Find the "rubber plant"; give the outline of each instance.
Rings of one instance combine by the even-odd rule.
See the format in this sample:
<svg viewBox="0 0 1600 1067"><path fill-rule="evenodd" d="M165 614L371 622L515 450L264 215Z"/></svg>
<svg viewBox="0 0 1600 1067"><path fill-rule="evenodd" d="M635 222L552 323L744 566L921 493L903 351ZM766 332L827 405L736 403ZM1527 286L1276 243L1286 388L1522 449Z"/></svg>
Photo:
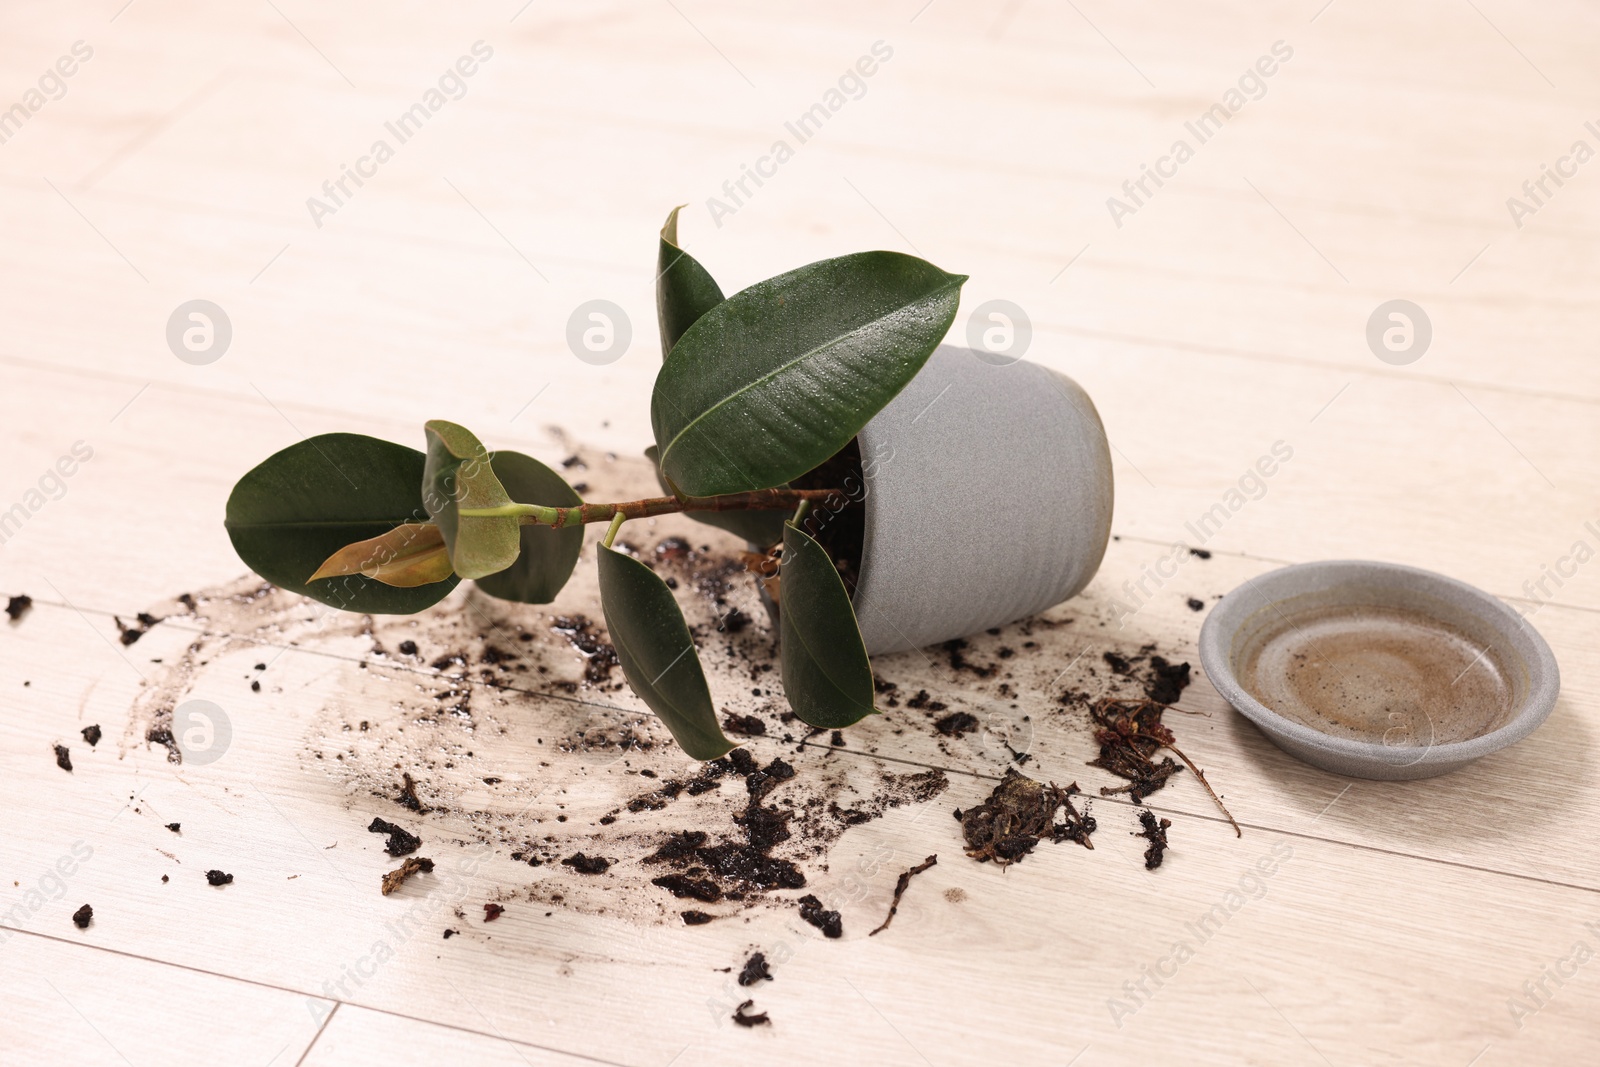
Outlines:
<svg viewBox="0 0 1600 1067"><path fill-rule="evenodd" d="M439 420L425 423L425 451L347 432L313 436L275 454L240 478L227 503L226 528L242 560L268 582L340 609L365 613L416 613L440 601L465 578L493 597L536 605L553 601L578 564L585 523L610 524L596 550L604 618L625 678L691 757L708 761L729 751L689 629L668 585L645 564L612 546L626 520L682 512L763 546L781 543L781 670L785 695L797 716L814 727L838 730L874 713L872 672L846 587L827 551L802 526L810 503L837 497L837 490L790 487L846 447L867 422L917 374L953 322L964 278L899 252L872 251L815 262L726 296L703 266L678 246L676 208L661 231L658 247L657 306L664 361L655 381L650 414L656 445L649 451L666 495L628 502L588 503L553 469L522 453L489 449L465 427Z"/></svg>

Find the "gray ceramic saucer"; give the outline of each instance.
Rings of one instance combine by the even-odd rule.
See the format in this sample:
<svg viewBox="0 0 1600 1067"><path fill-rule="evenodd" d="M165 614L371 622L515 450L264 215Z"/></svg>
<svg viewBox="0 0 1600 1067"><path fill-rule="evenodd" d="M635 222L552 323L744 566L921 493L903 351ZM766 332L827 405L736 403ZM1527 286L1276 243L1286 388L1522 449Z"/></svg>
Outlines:
<svg viewBox="0 0 1600 1067"><path fill-rule="evenodd" d="M1199 653L1205 672L1222 696L1283 750L1319 768L1356 777L1389 780L1426 778L1452 771L1528 736L1551 712L1559 690L1559 669L1549 646L1525 619L1495 597L1460 581L1417 568L1369 561L1327 561L1290 566L1256 577L1226 595L1209 614L1200 632Z"/></svg>

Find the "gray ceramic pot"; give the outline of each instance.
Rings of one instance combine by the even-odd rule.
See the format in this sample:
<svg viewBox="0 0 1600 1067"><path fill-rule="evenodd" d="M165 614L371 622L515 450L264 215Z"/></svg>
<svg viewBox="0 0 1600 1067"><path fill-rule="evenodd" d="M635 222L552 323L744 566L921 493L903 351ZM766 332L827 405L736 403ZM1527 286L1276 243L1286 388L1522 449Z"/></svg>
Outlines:
<svg viewBox="0 0 1600 1067"><path fill-rule="evenodd" d="M854 604L868 652L881 653L924 646L1001 625L1048 608L1078 593L1095 574L1108 543L1113 501L1111 457L1103 427L1089 396L1071 379L1025 360L999 365L991 355L941 345L910 384L863 429L858 438L864 474L865 535Z"/></svg>

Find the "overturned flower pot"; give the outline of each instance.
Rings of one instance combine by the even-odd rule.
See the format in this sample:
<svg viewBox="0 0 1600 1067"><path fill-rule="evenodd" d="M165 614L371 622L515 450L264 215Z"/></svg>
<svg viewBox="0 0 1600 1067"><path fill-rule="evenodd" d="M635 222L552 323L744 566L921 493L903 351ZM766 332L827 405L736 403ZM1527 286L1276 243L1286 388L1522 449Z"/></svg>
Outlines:
<svg viewBox="0 0 1600 1067"><path fill-rule="evenodd" d="M1109 539L1113 500L1112 466L1107 439L1092 400L1072 379L1025 360L1001 365L970 349L940 346L909 385L868 423L857 437L861 454L864 516L859 571L852 603L869 653L900 651L959 637L1037 613L1079 593L1098 569Z"/></svg>

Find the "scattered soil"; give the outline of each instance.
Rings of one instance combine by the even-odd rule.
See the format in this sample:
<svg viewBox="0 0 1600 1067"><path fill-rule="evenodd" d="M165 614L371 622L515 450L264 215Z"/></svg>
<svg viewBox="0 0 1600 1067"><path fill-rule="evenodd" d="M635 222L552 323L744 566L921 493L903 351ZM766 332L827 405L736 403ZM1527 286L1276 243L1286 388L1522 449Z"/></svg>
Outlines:
<svg viewBox="0 0 1600 1067"><path fill-rule="evenodd" d="M72 920L79 929L85 929L90 925L93 918L93 910L92 906L88 904L84 904L72 914Z"/></svg>
<svg viewBox="0 0 1600 1067"><path fill-rule="evenodd" d="M103 736L99 724L95 724L82 728L81 733L86 743L92 747L96 746Z"/></svg>
<svg viewBox="0 0 1600 1067"><path fill-rule="evenodd" d="M959 738L977 729L980 721L973 715L967 712L954 712L938 720L935 724L935 729L942 735Z"/></svg>
<svg viewBox="0 0 1600 1067"><path fill-rule="evenodd" d="M403 883L415 873L431 873L434 869L434 863L431 859L419 857L407 857L399 867L383 875L381 886L381 895L388 895L400 888Z"/></svg>
<svg viewBox="0 0 1600 1067"><path fill-rule="evenodd" d="M1096 726L1095 739L1101 746L1099 758L1090 762L1129 780L1129 786L1101 787L1102 796L1126 791L1135 803L1142 803L1147 796L1163 787L1171 776L1182 769L1167 756L1157 763L1151 758L1162 746L1175 753L1202 784L1241 838L1242 830L1202 772L1176 745L1174 735L1161 721L1166 705L1152 700L1116 700L1107 698L1095 703L1090 714Z"/></svg>
<svg viewBox="0 0 1600 1067"><path fill-rule="evenodd" d="M484 913L484 922L490 922L496 920L507 910L500 904L491 902L483 904Z"/></svg>
<svg viewBox="0 0 1600 1067"><path fill-rule="evenodd" d="M214 887L219 887L232 883L234 879L234 875L215 869L206 871L206 877L208 884Z"/></svg>
<svg viewBox="0 0 1600 1067"><path fill-rule="evenodd" d="M1192 556L1204 560L1208 560L1212 558L1212 551L1201 548L1195 548L1191 547L1189 550Z"/></svg>
<svg viewBox="0 0 1600 1067"><path fill-rule="evenodd" d="M944 898L951 903L963 903L967 898L967 894L965 890L959 887L951 887L944 892Z"/></svg>
<svg viewBox="0 0 1600 1067"><path fill-rule="evenodd" d="M880 926L869 932L869 937L875 935L888 927L897 913L899 903L911 880L915 876L937 864L937 855L930 855L922 863L910 868L898 877L891 904L885 919Z"/></svg>
<svg viewBox="0 0 1600 1067"><path fill-rule="evenodd" d="M9 596L5 611L12 623L18 621L31 607L33 602L30 596L24 595Z"/></svg>
<svg viewBox="0 0 1600 1067"><path fill-rule="evenodd" d="M1064 790L1053 783L1047 786L1009 768L1000 783L981 805L956 814L962 825L967 854L980 862L992 861L1003 867L1023 859L1048 834L1055 841L1071 840L1092 849L1090 836L1097 826L1092 816L1077 811L1070 798L1079 792L1075 782ZM1059 825L1054 822L1056 811L1065 809L1066 822Z"/></svg>
<svg viewBox="0 0 1600 1067"><path fill-rule="evenodd" d="M55 761L58 767L68 772L73 772L73 767L69 750L66 746L59 744L54 744Z"/></svg>
<svg viewBox="0 0 1600 1067"><path fill-rule="evenodd" d="M770 1018L766 1012L750 1014L748 1010L753 1007L754 1001L747 999L737 1007L732 1017L734 1022L744 1027L749 1028L761 1025L770 1025Z"/></svg>
<svg viewBox="0 0 1600 1067"><path fill-rule="evenodd" d="M174 822L172 823L165 824L165 828L174 833L179 833L181 830L181 823Z"/></svg>
<svg viewBox="0 0 1600 1067"><path fill-rule="evenodd" d="M580 852L560 861L564 865L570 867L579 873L592 875L605 873L611 865L610 860L597 856L587 856Z"/></svg>
<svg viewBox="0 0 1600 1067"><path fill-rule="evenodd" d="M402 828L379 817L375 817L368 827L368 831L388 835L385 850L389 854L395 856L404 856L415 852L420 847L421 841L420 837Z"/></svg>
<svg viewBox="0 0 1600 1067"><path fill-rule="evenodd" d="M774 980L763 952L755 952L748 958L737 978L739 986L749 986L763 980L769 981Z"/></svg>
<svg viewBox="0 0 1600 1067"><path fill-rule="evenodd" d="M409 773L403 771L402 782L397 799L400 804L413 812L424 813L427 809L423 806L418 797L414 780Z"/></svg>
<svg viewBox="0 0 1600 1067"><path fill-rule="evenodd" d="M731 713L724 716L723 724L727 732L748 736L760 736L767 734L767 723L762 719L753 715L742 715Z"/></svg>
<svg viewBox="0 0 1600 1067"><path fill-rule="evenodd" d="M807 894L798 900L800 916L803 920L820 930L828 938L836 939L842 937L842 920L840 911L825 909L820 901L815 895Z"/></svg>
<svg viewBox="0 0 1600 1067"><path fill-rule="evenodd" d="M1145 837L1150 843L1144 854L1146 870L1154 870L1162 865L1165 851L1168 847L1167 831L1171 825L1171 821L1164 818L1158 819L1150 809L1143 809L1138 816L1143 829L1133 835Z"/></svg>
<svg viewBox="0 0 1600 1067"><path fill-rule="evenodd" d="M703 911L693 910L687 910L681 913L681 917L684 924L690 926L703 925L712 922L715 917Z"/></svg>
<svg viewBox="0 0 1600 1067"><path fill-rule="evenodd" d="M153 615L142 611L136 617L135 625L131 626L124 624L120 617L114 616L113 620L120 633L120 643L125 646L130 646L136 642L155 625L163 620Z"/></svg>
<svg viewBox="0 0 1600 1067"><path fill-rule="evenodd" d="M1186 602L1187 606L1191 611L1198 612L1203 611L1205 607L1205 602L1197 598L1189 597Z"/></svg>
<svg viewBox="0 0 1600 1067"><path fill-rule="evenodd" d="M583 615L556 617L552 629L566 637L569 643L585 658L584 681L592 686L603 686L611 683L611 670L619 664L615 648L601 638L593 623Z"/></svg>

